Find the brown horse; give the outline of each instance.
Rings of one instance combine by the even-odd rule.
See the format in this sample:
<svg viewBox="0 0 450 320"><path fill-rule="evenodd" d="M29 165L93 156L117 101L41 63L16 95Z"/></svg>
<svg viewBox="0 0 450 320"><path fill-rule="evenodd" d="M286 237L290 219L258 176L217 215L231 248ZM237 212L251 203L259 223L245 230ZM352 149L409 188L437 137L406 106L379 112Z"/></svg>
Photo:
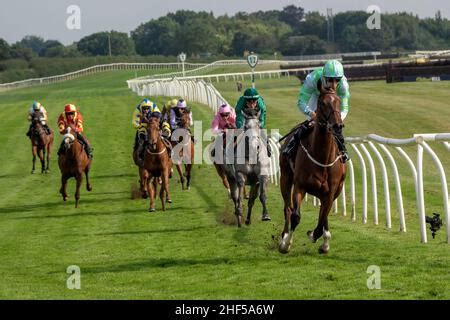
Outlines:
<svg viewBox="0 0 450 320"><path fill-rule="evenodd" d="M32 118L32 128L30 137L32 146L32 156L33 154L32 163L32 169L31 173L34 174L35 172L35 166L36 156L38 155L40 159L41 163L41 173L49 173L49 168L51 149L54 139L54 135L53 131L48 135L41 122L39 115L35 114Z"/></svg>
<svg viewBox="0 0 450 320"><path fill-rule="evenodd" d="M295 157L295 164L283 154L280 155L280 167L281 171L280 186L284 202L284 211L285 223L279 246L280 253L287 253L292 243L293 232L300 222L301 215L300 210L302 201L306 193L313 195L320 199L321 204L318 222L314 232L308 230L307 235L313 243L323 235L324 241L318 252L325 253L329 252L331 235L328 225L328 215L334 201L341 193L346 173L346 168L338 152L338 147L335 141L334 134L343 128L343 124L340 114L341 99L336 95L334 90L328 91L322 89L318 101L315 123L310 134L299 141L300 146Z"/></svg>
<svg viewBox="0 0 450 320"><path fill-rule="evenodd" d="M58 160L59 167L62 175L61 180L62 184L60 190L62 197L65 202L68 198L66 189L67 187L67 180L73 176L76 180L75 207L78 208L80 196L80 188L83 177L83 172L86 176L86 187L87 191L91 191L92 189L89 179L89 171L93 160L89 158L82 145L76 138L75 129L73 126L67 127L66 133L63 137L63 147L62 151L59 155Z"/></svg>
<svg viewBox="0 0 450 320"><path fill-rule="evenodd" d="M181 114L180 123L181 124L180 128L183 129L181 135L177 132L179 129L173 131L172 137L173 153L173 161L176 166L178 172L180 177L180 181L182 185L182 190L190 189L191 176L191 172L193 164L194 158L194 139L189 130L190 126L190 121L189 110L180 109ZM183 174L182 165L183 161L185 164L185 171ZM186 180L186 186L184 185ZM175 139L178 137L180 139Z"/></svg>
<svg viewBox="0 0 450 320"><path fill-rule="evenodd" d="M171 203L169 191L169 179L172 162L168 153L167 148L162 139L159 126L159 119L155 118L151 118L148 122L147 130L149 143L145 150L144 163L143 169L145 169L148 175L145 181L150 197L150 205L149 212L155 212L155 207L154 202L156 191L156 180L151 178L157 178L161 177L161 182L160 197L162 205L162 210L165 211L165 202Z"/></svg>

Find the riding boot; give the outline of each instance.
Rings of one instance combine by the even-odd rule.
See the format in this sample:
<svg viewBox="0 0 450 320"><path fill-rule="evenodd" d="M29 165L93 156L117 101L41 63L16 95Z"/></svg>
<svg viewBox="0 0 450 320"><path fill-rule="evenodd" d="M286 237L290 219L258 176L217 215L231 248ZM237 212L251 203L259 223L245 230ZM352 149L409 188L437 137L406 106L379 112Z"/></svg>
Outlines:
<svg viewBox="0 0 450 320"><path fill-rule="evenodd" d="M47 135L50 135L52 132L50 128L49 128L47 124L46 124L43 126L46 131Z"/></svg>
<svg viewBox="0 0 450 320"><path fill-rule="evenodd" d="M28 132L27 131L26 136L30 137L31 139L31 133L32 125L30 125Z"/></svg>
<svg viewBox="0 0 450 320"><path fill-rule="evenodd" d="M168 138L163 135L162 138L163 138L163 142L166 147L167 151L169 155L169 157L171 157L172 151L172 145Z"/></svg>
<svg viewBox="0 0 450 320"><path fill-rule="evenodd" d="M65 146L64 139L61 143L57 153L58 156L64 153L64 144Z"/></svg>
<svg viewBox="0 0 450 320"><path fill-rule="evenodd" d="M343 136L342 131L338 131L340 132L336 132L334 136L335 136L336 142L338 146L339 151L342 156L342 162L344 163L351 159L350 158L347 151L345 144L345 141Z"/></svg>
<svg viewBox="0 0 450 320"><path fill-rule="evenodd" d="M272 152L271 147L269 142L267 142L267 153L268 157L271 157Z"/></svg>
<svg viewBox="0 0 450 320"><path fill-rule="evenodd" d="M93 157L93 149L92 149L84 136L80 134L78 134L77 137L78 140L82 143L86 153L87 153L88 157L88 158L92 159Z"/></svg>
<svg viewBox="0 0 450 320"><path fill-rule="evenodd" d="M289 157L287 158L292 158L292 156L296 154L298 146L298 142L304 137L308 129L308 124L305 122L297 129L287 144L283 151L283 155L285 155Z"/></svg>
<svg viewBox="0 0 450 320"><path fill-rule="evenodd" d="M144 162L144 142L143 140L139 140L138 142L137 151L136 149L137 155L137 161L139 165L139 166L143 166Z"/></svg>

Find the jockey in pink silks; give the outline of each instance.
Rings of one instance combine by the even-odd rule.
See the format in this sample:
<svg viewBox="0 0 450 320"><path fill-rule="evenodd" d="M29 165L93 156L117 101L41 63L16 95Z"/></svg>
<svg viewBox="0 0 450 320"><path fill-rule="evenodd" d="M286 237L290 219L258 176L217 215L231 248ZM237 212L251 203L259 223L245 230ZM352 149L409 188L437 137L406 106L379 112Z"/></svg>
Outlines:
<svg viewBox="0 0 450 320"><path fill-rule="evenodd" d="M215 115L211 125L211 130L213 134L218 134L222 133L225 129L231 129L236 128L236 114L233 108L226 104L224 104L220 106L218 111Z"/></svg>

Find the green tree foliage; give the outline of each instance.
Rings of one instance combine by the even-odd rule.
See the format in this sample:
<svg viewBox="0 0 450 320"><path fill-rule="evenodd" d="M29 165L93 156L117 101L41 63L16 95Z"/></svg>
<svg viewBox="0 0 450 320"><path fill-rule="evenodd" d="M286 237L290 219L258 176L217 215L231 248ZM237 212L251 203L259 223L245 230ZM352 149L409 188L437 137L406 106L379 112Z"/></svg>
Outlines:
<svg viewBox="0 0 450 320"><path fill-rule="evenodd" d="M49 40L45 41L44 46L41 50L39 54L39 56L44 57L61 57L65 55L65 48L63 44L58 41L54 40Z"/></svg>
<svg viewBox="0 0 450 320"><path fill-rule="evenodd" d="M31 35L27 35L19 42L18 43L19 46L24 48L28 48L32 50L37 56L40 52L45 45L45 42L43 38L36 36Z"/></svg>
<svg viewBox="0 0 450 320"><path fill-rule="evenodd" d="M300 7L296 7L295 5L291 5L284 7L282 11L279 14L279 20L286 23L288 25L295 31L298 31L300 27L301 23L304 18L304 9Z"/></svg>
<svg viewBox="0 0 450 320"><path fill-rule="evenodd" d="M172 55L176 54L178 49L176 44L177 38L177 32L179 28L179 24L172 19L166 16L167 17L162 17L156 20L152 20L144 24L142 24L135 30L131 32L131 36L135 43L136 47L136 52L141 55L153 55L155 54Z"/></svg>
<svg viewBox="0 0 450 320"><path fill-rule="evenodd" d="M318 37L314 35L309 35L305 36L293 36L285 37L282 42L281 49L282 54L285 55L295 56L298 55L305 55L318 54L322 53L326 51L326 42Z"/></svg>
<svg viewBox="0 0 450 320"><path fill-rule="evenodd" d="M129 38L127 34L125 33L114 31L109 32L101 32L90 35L83 38L77 43L77 47L79 51L86 55L109 55L109 45L111 48L111 55L131 55L135 53L135 49L133 40Z"/></svg>
<svg viewBox="0 0 450 320"><path fill-rule="evenodd" d="M11 49L9 45L4 39L0 38L0 60L4 60L10 58L11 56Z"/></svg>

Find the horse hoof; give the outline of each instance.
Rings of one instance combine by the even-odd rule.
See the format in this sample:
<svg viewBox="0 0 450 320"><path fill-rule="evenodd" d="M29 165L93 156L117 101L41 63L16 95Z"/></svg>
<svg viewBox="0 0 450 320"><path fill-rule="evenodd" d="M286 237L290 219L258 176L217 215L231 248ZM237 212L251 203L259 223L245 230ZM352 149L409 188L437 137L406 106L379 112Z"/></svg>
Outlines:
<svg viewBox="0 0 450 320"><path fill-rule="evenodd" d="M166 201L168 203L172 203L172 200L169 198L167 198Z"/></svg>
<svg viewBox="0 0 450 320"><path fill-rule="evenodd" d="M245 222L245 223L247 226L251 224L251 222L248 218Z"/></svg>
<svg viewBox="0 0 450 320"><path fill-rule="evenodd" d="M32 169L31 174L35 174L35 170L33 170Z"/></svg>
<svg viewBox="0 0 450 320"><path fill-rule="evenodd" d="M327 254L329 251L330 247L328 246L323 246L323 245L319 247L318 252L321 254Z"/></svg>
<svg viewBox="0 0 450 320"><path fill-rule="evenodd" d="M279 243L279 245L278 249L280 253L285 254L289 252L292 242L292 237L289 236L289 233L285 233L283 237L283 234L282 237Z"/></svg>
<svg viewBox="0 0 450 320"><path fill-rule="evenodd" d="M63 195L63 201L67 201L68 199L68 197L64 197Z"/></svg>
<svg viewBox="0 0 450 320"><path fill-rule="evenodd" d="M144 199L147 199L148 197L148 195L147 194L143 194L140 196Z"/></svg>
<svg viewBox="0 0 450 320"><path fill-rule="evenodd" d="M287 247L284 243L280 243L278 249L279 252L283 254L287 254L288 253L290 249L288 245Z"/></svg>
<svg viewBox="0 0 450 320"><path fill-rule="evenodd" d="M271 219L269 215L267 213L266 215L262 215L262 221L270 221Z"/></svg>
<svg viewBox="0 0 450 320"><path fill-rule="evenodd" d="M315 243L316 241L316 239L314 239L313 232L314 231L308 231L307 233L307 237L312 241L310 242Z"/></svg>
<svg viewBox="0 0 450 320"><path fill-rule="evenodd" d="M92 188L90 184L88 187L87 185L87 191L92 191Z"/></svg>
<svg viewBox="0 0 450 320"><path fill-rule="evenodd" d="M150 212L154 212L157 210L154 208L149 208L148 212L149 211Z"/></svg>

